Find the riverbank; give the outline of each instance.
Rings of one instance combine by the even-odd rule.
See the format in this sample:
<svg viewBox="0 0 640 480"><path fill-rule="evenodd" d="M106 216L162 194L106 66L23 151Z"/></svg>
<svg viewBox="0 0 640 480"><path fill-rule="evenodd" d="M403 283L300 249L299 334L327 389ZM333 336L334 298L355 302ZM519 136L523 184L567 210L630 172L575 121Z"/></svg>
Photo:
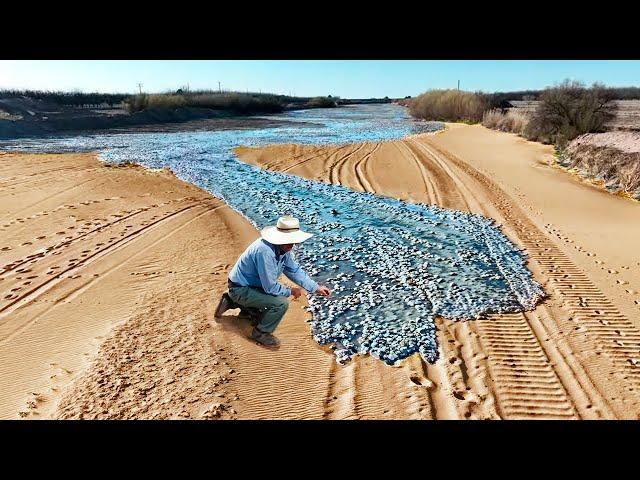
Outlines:
<svg viewBox="0 0 640 480"><path fill-rule="evenodd" d="M254 229L220 201L164 171L151 171L138 167L108 167L90 154L4 154L0 155L2 183L2 243L0 247L0 318L0 418L128 418L233 417L234 392L227 354L217 349L218 343L210 324L213 303L226 287L226 270L241 250L243 235L251 236Z"/></svg>
<svg viewBox="0 0 640 480"><path fill-rule="evenodd" d="M0 119L0 141L9 139L80 135L88 133L94 134L193 131L214 131L219 130L271 128L290 125L299 125L300 123L260 116L236 115L228 112L202 108L182 108L173 110L151 109L131 114L120 110L106 112L100 111L88 112L66 109L51 117L39 117L16 120Z"/></svg>
<svg viewBox="0 0 640 480"><path fill-rule="evenodd" d="M436 320L440 359L429 365L415 355L391 367L371 357L356 357L346 366L337 365L333 354L312 341L303 301L293 302L277 333L283 344L278 351L261 348L247 338L250 327L229 312L219 324L211 315L225 284L227 272L244 247L258 235L245 219L206 193L165 173L134 167L107 167L90 155L0 154L5 242L0 247L2 290L0 344L0 417L5 418L65 418L363 418L388 419L639 418L640 330L636 319L640 306L638 265L633 247L640 239L637 204L577 182L550 166L550 148L476 126L449 125L445 132L390 142L371 142L333 147L286 145L237 150L243 160L271 169L412 201L431 203L496 218L509 238L529 254L528 266L550 297L533 312L491 316L486 320L455 322Z"/></svg>

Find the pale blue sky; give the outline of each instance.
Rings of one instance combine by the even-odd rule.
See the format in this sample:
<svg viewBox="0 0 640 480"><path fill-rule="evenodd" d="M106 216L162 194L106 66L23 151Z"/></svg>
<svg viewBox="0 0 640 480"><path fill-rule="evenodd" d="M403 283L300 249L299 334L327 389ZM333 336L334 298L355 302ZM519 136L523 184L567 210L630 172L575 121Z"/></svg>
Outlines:
<svg viewBox="0 0 640 480"><path fill-rule="evenodd" d="M640 86L640 61L591 61L535 60L517 61L505 60L439 61L421 60L411 61L331 60L295 61L247 61L216 60L208 61L142 61L136 60L110 61L57 60L31 61L0 61L0 88L55 90L74 90L129 93L138 90L137 84L142 83L145 92L159 92L178 88L188 83L191 89L217 89L220 81L223 89L258 91L302 96L331 95L349 98L413 96L432 88L455 88L460 78L462 90L507 91L544 88L569 78L586 82L602 81L610 86Z"/></svg>

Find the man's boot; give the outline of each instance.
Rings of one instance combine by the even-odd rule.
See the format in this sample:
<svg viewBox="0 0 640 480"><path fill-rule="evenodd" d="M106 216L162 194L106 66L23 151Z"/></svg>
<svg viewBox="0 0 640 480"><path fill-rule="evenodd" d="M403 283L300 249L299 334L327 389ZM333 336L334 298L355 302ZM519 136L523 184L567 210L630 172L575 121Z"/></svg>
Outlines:
<svg viewBox="0 0 640 480"><path fill-rule="evenodd" d="M261 331L255 326L250 337L264 346L272 347L276 347L280 345L280 341L274 336L270 333Z"/></svg>
<svg viewBox="0 0 640 480"><path fill-rule="evenodd" d="M222 297L216 309L214 314L215 318L221 318L223 313L230 309L240 308L229 296L227 292L225 292Z"/></svg>

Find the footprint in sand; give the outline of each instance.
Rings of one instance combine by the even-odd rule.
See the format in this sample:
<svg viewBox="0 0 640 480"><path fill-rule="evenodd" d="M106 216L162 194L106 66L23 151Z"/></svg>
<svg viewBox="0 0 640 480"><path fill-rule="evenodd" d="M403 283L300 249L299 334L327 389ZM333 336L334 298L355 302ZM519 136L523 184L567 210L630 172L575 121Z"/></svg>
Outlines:
<svg viewBox="0 0 640 480"><path fill-rule="evenodd" d="M7 246L3 247L0 250L5 251L11 250L11 247Z"/></svg>
<svg viewBox="0 0 640 480"><path fill-rule="evenodd" d="M44 235L43 236L39 236L35 238L38 240L40 240L46 238L46 236Z"/></svg>
<svg viewBox="0 0 640 480"><path fill-rule="evenodd" d="M56 235L63 235L67 232L63 231L58 231L60 232L56 232Z"/></svg>
<svg viewBox="0 0 640 480"><path fill-rule="evenodd" d="M611 269L610 270L609 268L608 273L613 274L618 274L619 272L615 270Z"/></svg>
<svg viewBox="0 0 640 480"><path fill-rule="evenodd" d="M24 242L26 243L22 243L21 246L32 245L32 242Z"/></svg>

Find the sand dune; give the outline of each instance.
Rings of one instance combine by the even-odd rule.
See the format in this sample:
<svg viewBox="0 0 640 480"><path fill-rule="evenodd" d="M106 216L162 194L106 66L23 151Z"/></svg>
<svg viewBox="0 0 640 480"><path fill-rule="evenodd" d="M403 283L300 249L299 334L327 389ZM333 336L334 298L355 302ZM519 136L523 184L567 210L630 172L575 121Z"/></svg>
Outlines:
<svg viewBox="0 0 640 480"><path fill-rule="evenodd" d="M437 321L441 358L435 365L427 365L416 355L392 367L370 357L357 357L344 367L337 364L332 354L312 341L303 300L295 301L276 332L283 343L277 351L262 348L246 337L251 328L231 311L218 323L212 317L216 302L226 286L226 272L257 232L239 215L208 194L174 178L170 173L101 165L92 155L42 155L0 154L1 215L0 286L0 418L271 418L338 419L637 418L640 413L640 259L634 246L640 243L640 211L637 203L608 194L548 165L552 150L511 135L475 127L452 125L443 133L413 137L402 141L330 147L283 145L258 149L238 148L241 159L262 167L404 199L484 214L498 220L506 234L530 254L529 268L550 296L535 311L464 322Z"/></svg>

